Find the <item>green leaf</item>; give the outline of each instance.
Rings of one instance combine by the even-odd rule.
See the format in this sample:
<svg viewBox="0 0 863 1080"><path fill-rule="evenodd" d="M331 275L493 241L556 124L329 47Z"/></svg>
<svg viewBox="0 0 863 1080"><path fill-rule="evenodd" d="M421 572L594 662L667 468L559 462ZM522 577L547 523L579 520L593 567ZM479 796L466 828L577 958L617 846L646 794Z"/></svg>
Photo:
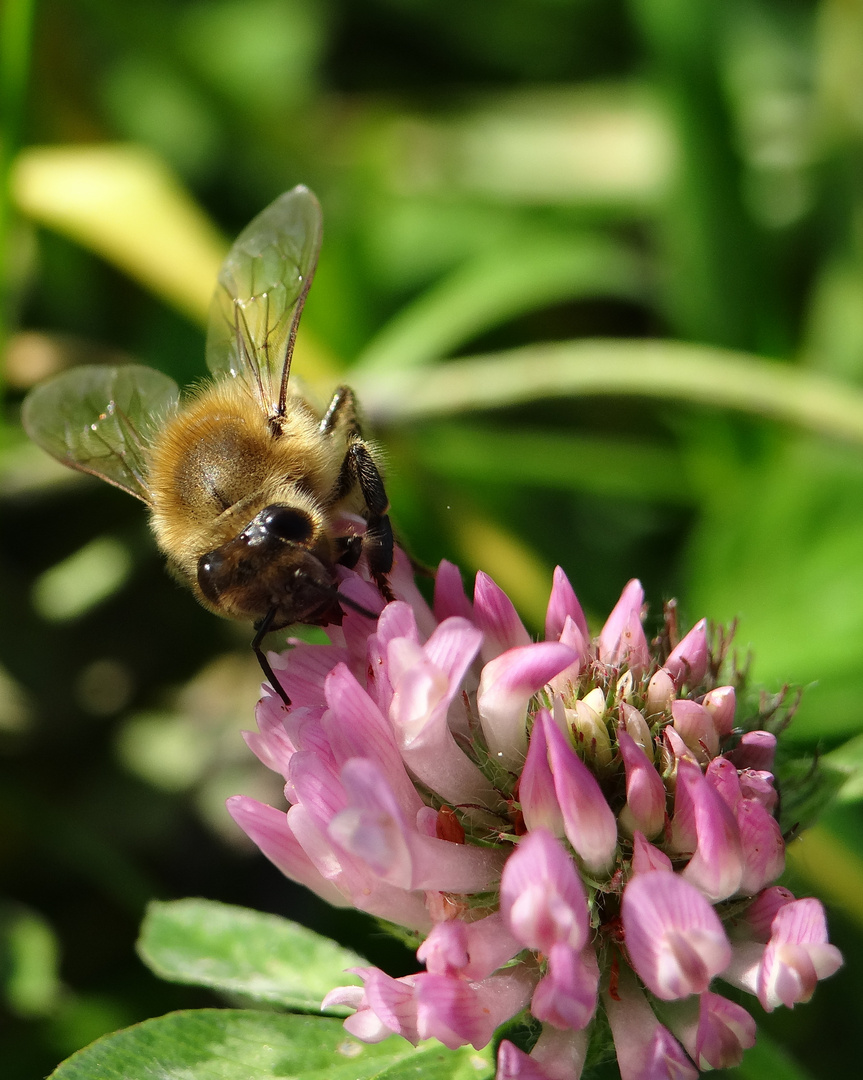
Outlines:
<svg viewBox="0 0 863 1080"><path fill-rule="evenodd" d="M432 1041L416 1049L402 1039L395 1037L374 1045L362 1043L347 1034L338 1019L287 1015L241 1010L200 1010L175 1013L141 1023L103 1038L75 1054L53 1072L49 1080L277 1080L370 1080L374 1078L405 1080L421 1076L426 1080L482 1080L491 1074L490 1054L467 1049L452 1051Z"/></svg>
<svg viewBox="0 0 863 1080"><path fill-rule="evenodd" d="M319 1011L321 999L334 987L358 981L344 972L347 968L366 965L364 958L286 919L212 901L191 898L172 902L152 902L148 907L137 946L140 957L157 975L170 981L205 986L303 1010Z"/></svg>

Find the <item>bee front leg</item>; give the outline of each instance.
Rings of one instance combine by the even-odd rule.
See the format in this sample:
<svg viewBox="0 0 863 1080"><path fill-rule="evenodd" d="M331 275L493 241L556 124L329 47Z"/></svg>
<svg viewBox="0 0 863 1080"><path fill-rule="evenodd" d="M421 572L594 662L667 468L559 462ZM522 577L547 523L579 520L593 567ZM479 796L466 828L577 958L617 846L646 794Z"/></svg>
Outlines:
<svg viewBox="0 0 863 1080"><path fill-rule="evenodd" d="M393 566L394 544L392 528L388 514L389 504L380 472L367 445L357 438L349 446L342 466L339 485L347 494L355 485L359 487L368 511L367 528L363 541L363 551L366 553L369 569L381 594L388 602L395 599L385 578Z"/></svg>
<svg viewBox="0 0 863 1080"><path fill-rule="evenodd" d="M395 599L384 576L392 569L394 542L392 528L388 515L389 503L382 477L367 444L363 441L354 392L349 387L343 386L337 389L320 425L320 431L328 435L342 430L349 445L340 472L334 503L345 496L358 485L368 511L367 529L363 542L363 549L367 556L369 568L381 595L388 601Z"/></svg>

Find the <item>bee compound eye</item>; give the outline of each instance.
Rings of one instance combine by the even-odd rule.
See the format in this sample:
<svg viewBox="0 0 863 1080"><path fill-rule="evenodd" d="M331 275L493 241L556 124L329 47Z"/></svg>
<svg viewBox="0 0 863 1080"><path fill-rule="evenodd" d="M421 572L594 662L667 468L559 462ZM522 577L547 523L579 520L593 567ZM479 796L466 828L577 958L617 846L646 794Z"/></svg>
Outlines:
<svg viewBox="0 0 863 1080"><path fill-rule="evenodd" d="M302 544L307 542L314 536L314 524L309 515L303 511L294 508L282 506L271 506L262 512L261 519L263 527L269 535L277 537L282 540Z"/></svg>
<svg viewBox="0 0 863 1080"><path fill-rule="evenodd" d="M197 578L202 594L213 603L218 603L219 597L219 591L217 585L217 578L221 570L224 561L222 556L216 551L204 554L199 558L197 568Z"/></svg>

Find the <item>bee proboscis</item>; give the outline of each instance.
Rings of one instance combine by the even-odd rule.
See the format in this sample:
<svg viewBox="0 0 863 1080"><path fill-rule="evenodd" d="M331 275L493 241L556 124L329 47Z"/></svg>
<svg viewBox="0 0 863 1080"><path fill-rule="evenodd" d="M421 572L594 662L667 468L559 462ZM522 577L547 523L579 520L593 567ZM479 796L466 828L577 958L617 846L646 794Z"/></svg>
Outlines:
<svg viewBox="0 0 863 1080"><path fill-rule="evenodd" d="M318 411L290 382L291 361L298 323L317 263L322 231L320 204L310 190L300 185L280 196L241 232L221 268L209 318L206 356L212 379L183 398L175 382L161 372L140 365L75 367L33 390L23 404L22 419L29 436L65 465L97 476L142 500L150 509L152 530L172 572L189 586L204 606L227 618L252 621L257 631L252 645L270 683L289 703L260 646L265 633L296 623L324 625L342 620L342 606L359 607L337 590L337 565L355 566L362 553L383 597L390 598L386 577L393 564L393 540L384 485L373 448L364 440L352 390L339 386L325 412ZM348 525L352 515L365 519L365 531Z"/></svg>

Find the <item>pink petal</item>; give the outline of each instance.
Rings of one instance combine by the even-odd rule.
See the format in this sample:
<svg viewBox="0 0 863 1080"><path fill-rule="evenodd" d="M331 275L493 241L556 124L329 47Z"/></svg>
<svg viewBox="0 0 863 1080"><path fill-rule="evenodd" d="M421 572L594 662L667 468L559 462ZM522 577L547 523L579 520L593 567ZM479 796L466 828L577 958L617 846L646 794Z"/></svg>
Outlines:
<svg viewBox="0 0 863 1080"><path fill-rule="evenodd" d="M567 838L590 871L599 874L605 874L613 864L617 849L617 821L596 779L572 748L567 738L547 715L538 718L544 727L550 765L558 801L563 815L565 832Z"/></svg>
<svg viewBox="0 0 863 1080"><path fill-rule="evenodd" d="M449 682L450 698L457 694L466 674L479 650L483 640L480 629L463 619L450 618L437 627L424 646L424 654L434 666L446 674Z"/></svg>
<svg viewBox="0 0 863 1080"><path fill-rule="evenodd" d="M434 614L439 623L452 616L460 617L472 622L473 616L473 608L466 596L459 568L446 560L442 560L439 565L435 577L434 600Z"/></svg>
<svg viewBox="0 0 863 1080"><path fill-rule="evenodd" d="M357 1011L345 1020L343 1025L348 1032L365 1043L377 1043L394 1034L393 1030L385 1025L375 1014L367 1003L364 988L352 985L336 988L328 993L321 1003L321 1010L333 1007L342 1006L353 1008ZM358 975L372 969L353 969Z"/></svg>
<svg viewBox="0 0 863 1080"><path fill-rule="evenodd" d="M724 756L719 756L712 759L705 772L705 777L709 785L718 793L729 808L734 811L743 797L738 772L733 763Z"/></svg>
<svg viewBox="0 0 863 1080"><path fill-rule="evenodd" d="M702 1069L726 1069L736 1067L741 1063L744 1051L754 1045L756 1040L756 1024L752 1016L742 1007L717 994L707 992L701 995L699 1021L693 1056Z"/></svg>
<svg viewBox="0 0 863 1080"><path fill-rule="evenodd" d="M639 830L649 837L655 837L663 828L666 816L666 789L658 772L643 750L627 732L624 728L620 727L617 732L618 745L624 762L626 777L626 805L620 816L620 820L630 833Z"/></svg>
<svg viewBox="0 0 863 1080"><path fill-rule="evenodd" d="M628 883L623 893L622 916L626 946L634 968L650 990L662 1000L671 1000L706 990L712 977L723 971L730 961L731 949L719 919L711 906L697 890L676 874L658 871L636 875Z"/></svg>
<svg viewBox="0 0 863 1080"><path fill-rule="evenodd" d="M451 1049L468 1044L480 1049L489 1043L497 1027L522 1009L529 999L532 981L526 978L523 971L513 969L477 983L425 973L416 976L418 1030L421 1038L435 1038Z"/></svg>
<svg viewBox="0 0 863 1080"><path fill-rule="evenodd" d="M235 796L227 799L227 808L233 819L258 847L261 851L285 876L304 885L331 904L338 907L349 906L346 897L332 882L323 877L296 839L288 823L286 814L246 796Z"/></svg>
<svg viewBox="0 0 863 1080"><path fill-rule="evenodd" d="M770 771L773 767L777 742L775 734L764 731L752 731L744 734L736 748L726 755L740 770L745 768Z"/></svg>
<svg viewBox="0 0 863 1080"><path fill-rule="evenodd" d="M713 689L706 694L702 701L703 705L713 717L715 727L721 738L727 737L733 730L736 706L736 697L734 687L726 686Z"/></svg>
<svg viewBox="0 0 863 1080"><path fill-rule="evenodd" d="M477 695L477 708L490 755L502 767L515 772L520 769L527 749L527 708L531 698L564 668L575 660L576 656L570 648L557 642L543 642L508 650L484 666Z"/></svg>
<svg viewBox="0 0 863 1080"><path fill-rule="evenodd" d="M757 942L767 943L771 936L773 921L780 908L795 900L793 893L783 886L773 886L762 891L745 911L745 918L748 930Z"/></svg>
<svg viewBox="0 0 863 1080"><path fill-rule="evenodd" d="M288 825L303 850L321 875L336 886L342 895L349 896L353 906L376 917L421 932L428 932L431 922L424 895L406 891L388 884L377 877L362 862L343 851L336 851L326 834L326 826L322 827L302 804L296 804L288 811Z"/></svg>
<svg viewBox="0 0 863 1080"><path fill-rule="evenodd" d="M675 804L675 818L680 804L692 803L697 841L695 852L683 871L683 876L714 902L728 897L737 892L742 879L744 867L739 831L732 813L717 792L707 783L698 766L688 760L679 760Z"/></svg>
<svg viewBox="0 0 863 1080"><path fill-rule="evenodd" d="M523 946L511 933L502 913L498 912L468 924L460 918L436 924L429 935L417 951L417 957L431 973L464 978L474 982L484 980L520 952Z"/></svg>
<svg viewBox="0 0 863 1080"><path fill-rule="evenodd" d="M483 661L487 662L509 649L530 644L531 638L520 619L510 599L487 574L480 571L476 576L474 592L474 621L483 633L482 655Z"/></svg>
<svg viewBox="0 0 863 1080"><path fill-rule="evenodd" d="M297 795L297 799L311 815L321 829L325 830L333 816L346 807L347 799L336 767L319 755L309 751L300 751L292 757L290 765L290 782Z"/></svg>
<svg viewBox="0 0 863 1080"><path fill-rule="evenodd" d="M531 1059L542 1066L549 1080L579 1080L583 1069L587 1054L589 1039L589 1031L561 1031L550 1025L545 1025L530 1055Z"/></svg>
<svg viewBox="0 0 863 1080"><path fill-rule="evenodd" d="M559 637L560 643L569 647L576 655L576 659L551 679L549 685L555 694L567 694L571 692L571 688L577 684L581 671L589 655L589 639L584 636L573 619L567 616Z"/></svg>
<svg viewBox="0 0 863 1080"><path fill-rule="evenodd" d="M531 1056L526 1053L507 1040L503 1040L498 1048L497 1067L494 1080L550 1080L550 1076L539 1063L532 1060Z"/></svg>
<svg viewBox="0 0 863 1080"><path fill-rule="evenodd" d="M356 971L364 977L366 1001L369 1007L383 1024L392 1031L402 1036L415 1046L422 1038L418 1030L417 1009L415 986L418 976L414 975L395 980L378 969L370 968Z"/></svg>
<svg viewBox="0 0 863 1080"><path fill-rule="evenodd" d="M586 1057L589 1038L587 1031L561 1031L546 1024L529 1056L507 1041L501 1042L498 1052L497 1069L494 1080L579 1080Z"/></svg>
<svg viewBox="0 0 863 1080"><path fill-rule="evenodd" d="M564 835L563 816L555 793L554 782L549 763L543 723L538 718L548 710L539 710L532 729L526 758L518 783L518 797L526 827L532 831L543 827L558 838Z"/></svg>
<svg viewBox="0 0 863 1080"><path fill-rule="evenodd" d="M315 705L324 705L323 684L326 676L338 662L348 662L350 658L347 650L330 645L313 645L302 643L284 654L269 653L268 658L276 674L289 695L294 706Z"/></svg>
<svg viewBox="0 0 863 1080"><path fill-rule="evenodd" d="M590 634L582 608L568 579L561 567L557 566L554 571L552 588L548 604L545 623L545 640L559 640L567 618L571 618L585 642L590 641Z"/></svg>
<svg viewBox="0 0 863 1080"><path fill-rule="evenodd" d="M555 944L549 952L547 971L534 992L531 1002L531 1012L537 1019L560 1029L582 1030L589 1024L595 1014L600 973L594 948L590 947L578 951L565 944Z"/></svg>
<svg viewBox="0 0 863 1080"><path fill-rule="evenodd" d="M761 804L752 800L741 800L737 807L736 818L739 830L744 863L744 870L739 890L745 894L754 895L775 880L783 872L785 864L785 843L778 823Z"/></svg>
<svg viewBox="0 0 863 1080"><path fill-rule="evenodd" d="M408 603L413 611L421 638L426 638L431 634L438 620L426 602L416 583L414 566L406 553L396 546L394 550L394 564L388 575L390 586L397 599ZM372 585L376 594L381 596L376 585Z"/></svg>
<svg viewBox="0 0 863 1080"><path fill-rule="evenodd" d="M385 607L378 621L375 635L380 651L385 655L390 641L405 638L419 645L419 635L413 609L406 603L398 601L389 604Z"/></svg>
<svg viewBox="0 0 863 1080"><path fill-rule="evenodd" d="M449 672L439 669L419 646L406 639L397 639L390 643L388 651L394 689L389 714L404 762L414 776L451 805L486 806L495 810L503 804L500 795L458 745L448 722L449 707L459 688ZM478 648L480 631L454 618L447 621L447 629L437 643L446 656L452 655L451 645L460 640L468 650Z"/></svg>
<svg viewBox="0 0 863 1080"><path fill-rule="evenodd" d="M707 672L708 654L706 627L706 620L702 618L679 643L666 660L664 667L671 675L678 689L684 684L690 687L698 686Z"/></svg>
<svg viewBox="0 0 863 1080"><path fill-rule="evenodd" d="M378 877L392 885L408 890L429 890L458 893L483 892L499 879L505 853L496 849L456 843L429 836L410 827L376 763L367 759L353 759L344 765L341 776L347 798L345 808L331 818L327 833L339 847L365 863Z"/></svg>
<svg viewBox="0 0 863 1080"><path fill-rule="evenodd" d="M342 764L352 758L364 756L373 758L381 768L399 803L406 812L415 814L423 804L412 781L406 772L391 724L381 713L377 706L345 665L338 665L326 679L325 693L330 712L325 715L322 725L332 745L335 763Z"/></svg>
<svg viewBox="0 0 863 1080"><path fill-rule="evenodd" d="M623 968L621 972L616 996L607 991L603 992L603 1000L614 1040L621 1080L696 1080L698 1071L666 1028L660 1024L632 975Z"/></svg>
<svg viewBox="0 0 863 1080"><path fill-rule="evenodd" d="M289 737L285 727L286 708L280 699L267 696L259 701L256 708L256 719L259 732L242 732L247 745L265 766L287 778L290 759L297 748Z"/></svg>
<svg viewBox="0 0 863 1080"><path fill-rule="evenodd" d="M694 756L701 764L705 764L719 752L719 737L712 716L704 707L693 701L685 699L672 701L671 709L674 727Z"/></svg>
<svg viewBox="0 0 863 1080"><path fill-rule="evenodd" d="M673 872L672 862L666 854L653 845L649 843L642 833L636 831L633 836L633 846L632 869L633 876L655 870Z"/></svg>
<svg viewBox="0 0 863 1080"><path fill-rule="evenodd" d="M818 980L831 976L842 965L843 959L838 949L827 942L827 929L823 906L812 897L783 905L773 920L771 938L765 949L758 975L758 999L767 1012L772 1011L780 1004L791 1008L795 1003L809 1001Z"/></svg>
<svg viewBox="0 0 863 1080"><path fill-rule="evenodd" d="M765 770L744 769L739 772L739 779L741 795L745 798L754 800L760 803L772 815L778 803L778 794L775 787L773 774Z"/></svg>
<svg viewBox="0 0 863 1080"><path fill-rule="evenodd" d="M598 658L608 666L619 666L625 663L637 676L650 662L649 650L641 623L644 593L640 583L634 578L628 583L600 633L598 645Z"/></svg>
<svg viewBox="0 0 863 1080"><path fill-rule="evenodd" d="M589 927L587 896L572 861L562 844L546 830L539 829L524 836L504 866L500 890L500 910L516 938L523 946L548 952L555 943L564 943L579 951L586 944Z"/></svg>

